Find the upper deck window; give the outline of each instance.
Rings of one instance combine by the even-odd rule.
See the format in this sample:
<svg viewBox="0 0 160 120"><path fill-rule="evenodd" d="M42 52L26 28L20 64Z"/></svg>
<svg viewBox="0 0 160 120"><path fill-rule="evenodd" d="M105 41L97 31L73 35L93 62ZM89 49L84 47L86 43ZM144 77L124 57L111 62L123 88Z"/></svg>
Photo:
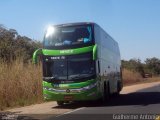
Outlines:
<svg viewBox="0 0 160 120"><path fill-rule="evenodd" d="M44 48L57 48L71 46L82 45L90 43L92 43L92 27L88 25L85 25L81 26L72 26L60 27L50 28L48 29L44 38Z"/></svg>

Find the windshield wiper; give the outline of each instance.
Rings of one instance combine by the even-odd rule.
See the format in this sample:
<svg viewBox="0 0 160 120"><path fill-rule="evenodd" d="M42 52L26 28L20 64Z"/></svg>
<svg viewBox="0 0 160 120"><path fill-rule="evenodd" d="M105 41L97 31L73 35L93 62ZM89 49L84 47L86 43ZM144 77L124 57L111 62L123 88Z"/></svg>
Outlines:
<svg viewBox="0 0 160 120"><path fill-rule="evenodd" d="M43 80L47 82L52 82L58 78L53 76L51 77L43 77Z"/></svg>
<svg viewBox="0 0 160 120"><path fill-rule="evenodd" d="M65 79L65 77L60 77L62 76L57 77L53 76L51 77L43 77L43 79L44 81L52 83L56 81L65 80L68 78Z"/></svg>
<svg viewBox="0 0 160 120"><path fill-rule="evenodd" d="M71 75L69 76L69 80L78 79L82 78L89 77L93 76L95 74L77 74L75 75Z"/></svg>

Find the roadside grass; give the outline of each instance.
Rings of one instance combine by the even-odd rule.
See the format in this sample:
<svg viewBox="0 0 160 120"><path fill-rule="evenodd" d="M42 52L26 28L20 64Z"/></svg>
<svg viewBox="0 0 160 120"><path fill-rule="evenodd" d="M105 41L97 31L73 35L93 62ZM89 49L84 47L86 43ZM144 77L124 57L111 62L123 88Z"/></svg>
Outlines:
<svg viewBox="0 0 160 120"><path fill-rule="evenodd" d="M131 71L126 69L123 69L122 73L123 77L123 82L125 87L126 86L130 85L143 83L156 82L160 81L160 77L158 76L154 76L151 78L144 78L139 74L141 73Z"/></svg>
<svg viewBox="0 0 160 120"><path fill-rule="evenodd" d="M40 103L45 102L43 101L42 88L42 66L40 65L35 65L31 63L24 64L21 59L17 59L19 60L14 61L9 64L5 63L7 62L0 61L0 111L9 108L23 106ZM124 68L122 73L123 75L123 80L124 86L142 83L149 82L153 82L160 81L160 77L146 78L142 78L140 74L139 73L130 71Z"/></svg>
<svg viewBox="0 0 160 120"><path fill-rule="evenodd" d="M29 105L35 103L39 103L43 101L42 92L42 80L41 65L34 65L31 63L24 64L21 59L17 60L12 62L13 63L8 64L2 61L0 63L0 110L4 110L4 109L9 107L20 106Z"/></svg>

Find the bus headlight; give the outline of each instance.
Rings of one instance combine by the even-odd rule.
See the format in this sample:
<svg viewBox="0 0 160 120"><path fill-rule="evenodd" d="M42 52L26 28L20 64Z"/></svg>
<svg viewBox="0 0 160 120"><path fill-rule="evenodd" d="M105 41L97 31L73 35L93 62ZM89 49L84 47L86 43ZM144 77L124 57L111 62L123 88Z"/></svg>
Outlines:
<svg viewBox="0 0 160 120"><path fill-rule="evenodd" d="M82 91L83 91L91 89L97 86L97 82L94 83L89 85L82 88L81 87Z"/></svg>

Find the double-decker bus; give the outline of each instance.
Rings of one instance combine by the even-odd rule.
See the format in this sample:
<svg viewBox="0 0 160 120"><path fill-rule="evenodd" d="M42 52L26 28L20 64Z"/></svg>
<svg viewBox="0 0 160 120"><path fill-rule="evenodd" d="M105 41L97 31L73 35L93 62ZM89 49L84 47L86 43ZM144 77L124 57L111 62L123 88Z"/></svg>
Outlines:
<svg viewBox="0 0 160 120"><path fill-rule="evenodd" d="M49 27L45 34L43 42L43 48L35 51L33 55L33 59L34 63L37 63L37 56L41 55L42 60L43 74L43 94L45 99L50 100L57 101L57 105L62 105L67 102L72 101L82 101L102 99L104 103L108 98L110 94L119 94L123 86L122 82L121 65L120 53L118 43L109 36L100 26L95 23L91 23L85 22L87 23L76 23L56 25Z"/></svg>

